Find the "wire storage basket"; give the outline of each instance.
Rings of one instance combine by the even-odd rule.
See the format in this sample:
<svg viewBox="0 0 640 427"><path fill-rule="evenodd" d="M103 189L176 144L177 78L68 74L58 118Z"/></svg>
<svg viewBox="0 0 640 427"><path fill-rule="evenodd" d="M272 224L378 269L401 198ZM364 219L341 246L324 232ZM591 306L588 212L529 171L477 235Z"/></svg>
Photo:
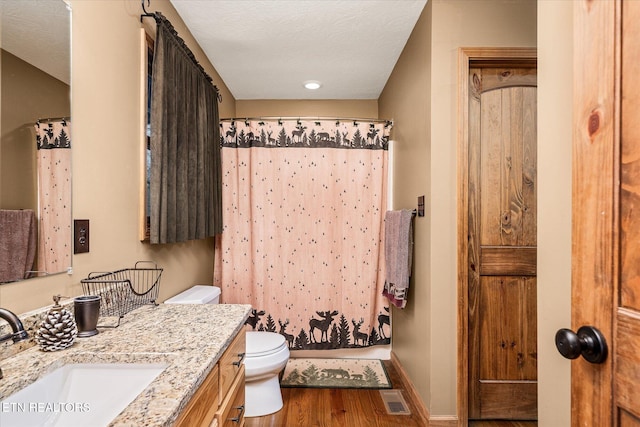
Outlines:
<svg viewBox="0 0 640 427"><path fill-rule="evenodd" d="M157 305L156 300L159 293L160 280L163 270L151 261L137 261L133 267L110 272L94 272L89 274L87 278L81 280L84 295L97 295L101 296L100 307L100 317L118 317L117 325L100 325L104 327L118 327L122 317L129 312L141 306L150 304Z"/></svg>

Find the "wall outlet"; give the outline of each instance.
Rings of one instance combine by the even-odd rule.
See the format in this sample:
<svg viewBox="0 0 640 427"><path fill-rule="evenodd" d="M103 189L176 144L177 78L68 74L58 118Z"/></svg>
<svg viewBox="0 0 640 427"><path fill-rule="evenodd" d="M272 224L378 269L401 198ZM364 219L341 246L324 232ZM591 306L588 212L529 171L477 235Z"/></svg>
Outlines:
<svg viewBox="0 0 640 427"><path fill-rule="evenodd" d="M421 196L419 196L417 202L418 206L417 211L417 216L422 217L426 216L425 215L425 196L423 195Z"/></svg>
<svg viewBox="0 0 640 427"><path fill-rule="evenodd" d="M89 220L74 220L74 254L85 253L89 252Z"/></svg>

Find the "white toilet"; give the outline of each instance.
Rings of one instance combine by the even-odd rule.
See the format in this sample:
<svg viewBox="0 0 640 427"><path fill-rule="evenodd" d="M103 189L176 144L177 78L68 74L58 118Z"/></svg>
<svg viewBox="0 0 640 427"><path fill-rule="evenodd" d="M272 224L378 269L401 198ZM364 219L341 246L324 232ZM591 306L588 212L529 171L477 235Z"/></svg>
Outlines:
<svg viewBox="0 0 640 427"><path fill-rule="evenodd" d="M283 407L283 403L279 380L279 374L285 367L290 355L289 349L284 336L271 332L249 331L246 335L246 352L244 360L245 368L245 417L255 417L267 415L278 411ZM220 290L217 286L197 285L165 301L166 304L215 304L219 303Z"/></svg>
<svg viewBox="0 0 640 427"><path fill-rule="evenodd" d="M271 332L250 331L246 333L245 378L245 417L256 417L270 414L278 411L283 407L283 403L279 380L279 373L285 368L290 355L289 349L284 336Z"/></svg>

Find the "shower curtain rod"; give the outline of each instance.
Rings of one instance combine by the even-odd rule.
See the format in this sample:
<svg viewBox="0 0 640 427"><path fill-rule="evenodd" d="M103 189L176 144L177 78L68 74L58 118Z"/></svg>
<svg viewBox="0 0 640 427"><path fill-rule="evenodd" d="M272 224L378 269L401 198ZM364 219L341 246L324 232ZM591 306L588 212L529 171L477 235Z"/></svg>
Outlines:
<svg viewBox="0 0 640 427"><path fill-rule="evenodd" d="M393 120L377 119L355 118L333 117L314 117L292 116L288 117L282 116L266 116L264 117L241 117L220 119L221 122L234 121L258 121L256 120L265 121L275 121L292 120L303 121L325 121L348 122L365 122L384 123L386 127L393 126Z"/></svg>
<svg viewBox="0 0 640 427"><path fill-rule="evenodd" d="M70 117L68 116L64 116L66 117L57 117L45 118L41 118L37 119L36 124L52 122L58 121L62 121L65 122L70 121Z"/></svg>

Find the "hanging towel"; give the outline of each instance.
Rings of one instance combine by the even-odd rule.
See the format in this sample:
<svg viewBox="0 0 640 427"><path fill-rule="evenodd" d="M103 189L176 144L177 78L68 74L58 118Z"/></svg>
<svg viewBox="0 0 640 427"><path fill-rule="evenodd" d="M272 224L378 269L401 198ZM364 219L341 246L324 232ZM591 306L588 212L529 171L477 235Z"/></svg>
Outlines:
<svg viewBox="0 0 640 427"><path fill-rule="evenodd" d="M0 283L16 281L30 277L28 271L33 270L33 265L35 257L37 242L37 226L35 214L33 210L0 210Z"/></svg>
<svg viewBox="0 0 640 427"><path fill-rule="evenodd" d="M385 252L386 274L383 295L387 297L391 303L400 308L404 308L406 304L412 265L413 239L412 221L413 213L411 210L402 210L398 211L387 211L385 217Z"/></svg>

